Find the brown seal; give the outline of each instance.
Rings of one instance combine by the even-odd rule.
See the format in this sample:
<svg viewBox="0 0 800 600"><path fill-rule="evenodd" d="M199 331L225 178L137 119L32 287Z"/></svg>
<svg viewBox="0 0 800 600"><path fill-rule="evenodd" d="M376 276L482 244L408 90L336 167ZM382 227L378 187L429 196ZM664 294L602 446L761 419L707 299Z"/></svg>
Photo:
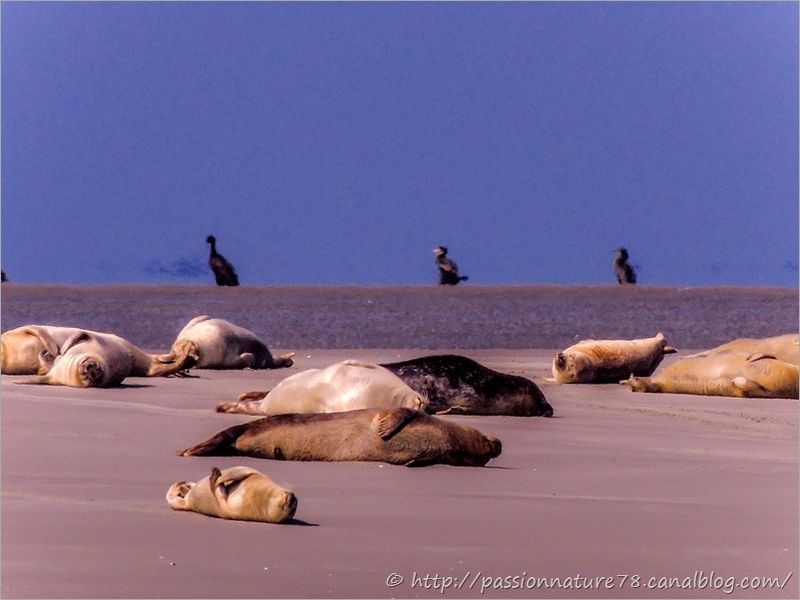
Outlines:
<svg viewBox="0 0 800 600"><path fill-rule="evenodd" d="M660 370L652 377L632 377L619 383L632 387L633 392L674 393L723 396L771 398L798 398L798 366L764 354L751 354L727 350L704 356L697 355L679 359Z"/></svg>
<svg viewBox="0 0 800 600"><path fill-rule="evenodd" d="M557 354L553 361L552 370L554 379L559 383L617 383L622 379L631 375L642 376L650 375L661 362L665 354L677 352L675 348L667 346L663 334L659 332L655 337L632 340L584 340Z"/></svg>
<svg viewBox="0 0 800 600"><path fill-rule="evenodd" d="M444 464L468 466L482 466L501 453L501 441L484 435L475 429L444 420L409 408L394 408L387 410L364 409L345 412L321 414L288 414L271 416L228 428L206 441L177 453L182 456L216 456L239 455L282 460L326 461L378 461L409 466Z"/></svg>
<svg viewBox="0 0 800 600"><path fill-rule="evenodd" d="M239 466L220 470L214 466L210 475L197 482L178 481L171 486L166 495L167 502L174 510L186 510L220 518L275 523L283 523L293 518L297 507L297 498L292 492L275 484L269 477L250 467Z"/></svg>
<svg viewBox="0 0 800 600"><path fill-rule="evenodd" d="M781 361L793 364L800 364L800 334L786 334L767 338L740 338L686 358L703 357L730 351L741 352L752 355L762 354L772 356Z"/></svg>

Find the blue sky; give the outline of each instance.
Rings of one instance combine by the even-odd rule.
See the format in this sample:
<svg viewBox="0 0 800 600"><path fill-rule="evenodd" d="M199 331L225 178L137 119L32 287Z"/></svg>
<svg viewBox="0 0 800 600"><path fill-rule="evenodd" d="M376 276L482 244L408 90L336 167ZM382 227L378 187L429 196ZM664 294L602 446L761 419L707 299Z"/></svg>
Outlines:
<svg viewBox="0 0 800 600"><path fill-rule="evenodd" d="M443 243L473 283L612 283L611 248L626 245L645 285L796 285L798 248L798 5L794 3L628 3L2 3L2 266L18 282L213 282L206 266L206 235L217 235L220 251L235 264L243 284L426 284L436 281L432 247Z"/></svg>

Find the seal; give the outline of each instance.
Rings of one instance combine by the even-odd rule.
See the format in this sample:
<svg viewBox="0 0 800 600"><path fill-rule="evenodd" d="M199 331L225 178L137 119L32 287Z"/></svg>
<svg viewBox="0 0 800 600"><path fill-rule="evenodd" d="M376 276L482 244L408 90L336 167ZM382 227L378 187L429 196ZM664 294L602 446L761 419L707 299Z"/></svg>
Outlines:
<svg viewBox="0 0 800 600"><path fill-rule="evenodd" d="M667 346L663 334L659 332L655 337L635 340L584 340L557 354L552 365L553 378L559 383L615 383L630 375L649 376L661 362L665 354L675 353L677 349Z"/></svg>
<svg viewBox="0 0 800 600"><path fill-rule="evenodd" d="M8 374L45 374L50 368L57 355L64 351L63 347L68 339L83 332L105 340L110 345L116 346L130 356L131 364L130 376L152 377L170 375L193 366L193 358L186 356L178 357L173 354L151 355L120 336L76 328L44 325L27 325L3 333L0 337L2 372Z"/></svg>
<svg viewBox="0 0 800 600"><path fill-rule="evenodd" d="M266 345L252 332L222 319L202 315L191 319L178 335L172 347L172 353L179 357L191 357L195 362L195 367L210 369L242 369L246 368L259 369L282 368L292 366L293 352L276 357L272 356Z"/></svg>
<svg viewBox="0 0 800 600"><path fill-rule="evenodd" d="M322 461L378 461L408 466L422 466L434 464L445 464L463 466L483 466L491 459L500 455L502 446L499 440L484 435L476 429L451 422L407 408L393 408L387 410L365 409L337 413L315 414L286 414L267 417L228 428L204 442L179 452L180 456L217 456L238 455L281 460Z"/></svg>
<svg viewBox="0 0 800 600"><path fill-rule="evenodd" d="M206 515L228 519L277 523L283 523L293 518L298 504L296 496L290 491L275 484L269 477L254 469L244 466L235 466L221 471L216 467L212 468L211 474L197 482L178 481L171 486L166 495L167 502L175 510L192 511Z"/></svg>
<svg viewBox="0 0 800 600"><path fill-rule="evenodd" d="M330 365L323 369L310 369L291 376L283 380L269 392L250 392L240 395L238 401L219 404L216 408L217 412L271 415L290 413L320 413L339 412L364 408L381 408L406 407L418 410L424 409L428 399L412 389L390 371L378 365L354 360L347 360Z"/></svg>
<svg viewBox="0 0 800 600"><path fill-rule="evenodd" d="M216 284L219 286L239 286L239 280L234 268L230 262L223 256L216 251L216 238L212 235L208 235L205 243L210 245L209 265L215 277Z"/></svg>
<svg viewBox="0 0 800 600"><path fill-rule="evenodd" d="M145 368L144 364L137 365L136 358L131 352L127 341L114 335L79 330L64 343L58 354L54 357L47 351L43 351L39 356L41 368L46 374L29 379L15 382L21 384L64 385L74 387L108 387L120 384L125 378L134 374L142 375L139 369ZM191 366L191 360L187 359L162 363L152 362L148 359L148 376L164 376L177 373Z"/></svg>
<svg viewBox="0 0 800 600"><path fill-rule="evenodd" d="M40 361L40 354L46 351L50 361L59 353L59 347L71 336L81 331L75 328L57 327L38 325L26 325L3 333L0 337L0 352L2 367L2 373L17 375L42 374L46 372Z"/></svg>
<svg viewBox="0 0 800 600"><path fill-rule="evenodd" d="M553 409L537 385L524 377L500 373L464 356L454 355L436 355L416 358L410 360L382 365L401 379L411 388L428 399L426 412L434 414L445 414L450 413L484 415L531 416L552 417Z"/></svg>
<svg viewBox="0 0 800 600"><path fill-rule="evenodd" d="M652 377L632 377L619 383L629 386L635 392L696 394L701 395L766 398L798 398L798 383L800 376L797 365L779 360L771 356L760 353L756 354L726 350L703 356L694 356L682 358L668 365Z"/></svg>
<svg viewBox="0 0 800 600"><path fill-rule="evenodd" d="M771 356L781 361L793 364L800 364L800 335L796 334L783 335L765 338L740 338L703 352L685 357L688 358L703 357L726 352L741 352L751 355L763 354Z"/></svg>

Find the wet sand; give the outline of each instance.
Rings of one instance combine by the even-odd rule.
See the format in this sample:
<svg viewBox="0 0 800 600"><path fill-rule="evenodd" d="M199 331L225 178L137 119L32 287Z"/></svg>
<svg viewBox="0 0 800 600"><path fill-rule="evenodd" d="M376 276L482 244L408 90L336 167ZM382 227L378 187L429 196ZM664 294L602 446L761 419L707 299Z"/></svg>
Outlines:
<svg viewBox="0 0 800 600"><path fill-rule="evenodd" d="M547 286L428 288L216 288L209 286L32 286L2 285L2 330L33 322L78 326L115 332L150 350L164 350L189 318L204 313L231 319L258 332L275 352L297 351L295 367L274 371L198 372L195 379L128 379L123 387L106 390L14 385L15 377L2 376L2 596L10 597L443 597L468 597L798 597L798 401L637 394L617 385L559 386L545 382L554 351L585 337L641 337L662 330L681 351L664 362L736 337L773 335L797 330L797 291L784 289L563 287ZM504 452L484 468L436 466L415 469L374 463L306 463L237 458L178 457L175 453L249 417L213 413L214 405L249 390L268 389L292 373L350 357L381 362L454 349L497 369L536 380L556 412L554 418L447 416L502 439ZM163 496L177 479L199 480L212 468L250 464L296 492L300 501L295 522L285 525L233 522L170 510ZM727 589L745 577L787 578L784 589ZM705 585L704 589L646 589L664 577ZM539 587L529 577L559 578L566 589ZM405 578L397 587L386 586L393 572Z"/></svg>
<svg viewBox="0 0 800 600"><path fill-rule="evenodd" d="M451 417L502 439L503 454L483 468L436 466L415 469L374 463L301 463L234 457L177 457L174 452L251 417L213 413L213 405L246 390L266 389L300 368L318 367L349 356L385 362L420 355L419 350L298 350L296 367L276 371L196 372L200 377L187 379L128 379L125 387L105 390L13 385L14 377L2 376L2 595L8 597L438 597L446 576L466 580L462 588L446 590L446 597L798 597L798 401L634 394L618 385L560 386L543 382L554 350L479 350L461 351L489 366L534 378L556 411L555 418ZM163 499L169 484L181 479L196 480L218 467L251 465L293 489L300 499L295 522L284 525L234 522L171 510ZM632 587L636 575L643 586L653 577L702 578L698 570L724 585L729 577L791 577L783 590L736 590L729 596L723 589L659 590ZM612 577L613 589L481 589L492 577L530 577ZM385 584L392 572L405 578L396 588Z"/></svg>

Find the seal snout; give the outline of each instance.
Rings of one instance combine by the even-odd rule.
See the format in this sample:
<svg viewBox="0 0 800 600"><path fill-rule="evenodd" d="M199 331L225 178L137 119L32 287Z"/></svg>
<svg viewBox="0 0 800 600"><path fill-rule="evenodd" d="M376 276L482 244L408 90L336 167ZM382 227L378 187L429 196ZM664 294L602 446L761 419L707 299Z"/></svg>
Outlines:
<svg viewBox="0 0 800 600"><path fill-rule="evenodd" d="M502 451L502 444L499 439L491 437L487 439L489 443L490 451L490 458L494 458L500 455Z"/></svg>
<svg viewBox="0 0 800 600"><path fill-rule="evenodd" d="M552 417L554 413L553 408L548 404L545 410L543 411L542 416L548 418Z"/></svg>
<svg viewBox="0 0 800 600"><path fill-rule="evenodd" d="M298 504L297 497L291 491L286 491L284 498L284 516L282 521L287 521L293 518L296 512Z"/></svg>

